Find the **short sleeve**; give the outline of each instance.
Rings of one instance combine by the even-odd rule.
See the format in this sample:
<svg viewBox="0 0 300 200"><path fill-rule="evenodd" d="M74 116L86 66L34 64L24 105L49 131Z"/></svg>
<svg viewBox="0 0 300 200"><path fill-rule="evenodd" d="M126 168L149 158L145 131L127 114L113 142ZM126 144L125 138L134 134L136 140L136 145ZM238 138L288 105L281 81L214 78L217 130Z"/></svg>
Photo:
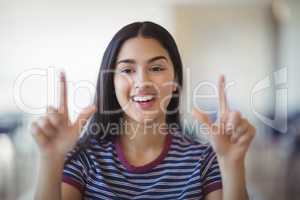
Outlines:
<svg viewBox="0 0 300 200"><path fill-rule="evenodd" d="M79 153L75 153L75 150L74 150L67 154L66 160L63 171L62 182L69 184L76 188L80 191L82 192L84 189L86 184L87 176L87 170L83 162L82 156L83 156L81 152Z"/></svg>
<svg viewBox="0 0 300 200"><path fill-rule="evenodd" d="M218 162L217 157L211 146L209 146L206 151L205 154L204 164L202 170L201 175L203 183L203 191L205 197L208 193L221 189L222 189L222 180Z"/></svg>

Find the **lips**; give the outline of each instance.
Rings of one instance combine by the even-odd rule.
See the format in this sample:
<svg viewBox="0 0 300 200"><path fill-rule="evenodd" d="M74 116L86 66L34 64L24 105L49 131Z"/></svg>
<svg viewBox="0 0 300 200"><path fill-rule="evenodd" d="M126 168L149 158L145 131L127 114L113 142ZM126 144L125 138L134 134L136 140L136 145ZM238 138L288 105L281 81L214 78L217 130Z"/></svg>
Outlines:
<svg viewBox="0 0 300 200"><path fill-rule="evenodd" d="M151 94L147 94L149 95L135 95L131 97L132 101L135 103L138 108L143 109L148 109L152 107L154 105L155 101L155 95Z"/></svg>

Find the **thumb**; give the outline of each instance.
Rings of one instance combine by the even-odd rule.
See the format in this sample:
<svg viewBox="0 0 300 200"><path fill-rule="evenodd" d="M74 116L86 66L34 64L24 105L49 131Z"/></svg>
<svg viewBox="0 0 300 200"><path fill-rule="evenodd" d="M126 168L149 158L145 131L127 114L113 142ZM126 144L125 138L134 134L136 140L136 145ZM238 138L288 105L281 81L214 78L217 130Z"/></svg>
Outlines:
<svg viewBox="0 0 300 200"><path fill-rule="evenodd" d="M89 106L83 109L79 114L74 124L77 129L77 130L81 130L81 128L85 125L87 121L92 115L93 114L96 112L96 108L93 104L92 106Z"/></svg>
<svg viewBox="0 0 300 200"><path fill-rule="evenodd" d="M209 119L208 115L203 112L198 110L195 108L193 108L192 111L192 116L195 118L201 123L205 124L209 126L211 125L211 123Z"/></svg>

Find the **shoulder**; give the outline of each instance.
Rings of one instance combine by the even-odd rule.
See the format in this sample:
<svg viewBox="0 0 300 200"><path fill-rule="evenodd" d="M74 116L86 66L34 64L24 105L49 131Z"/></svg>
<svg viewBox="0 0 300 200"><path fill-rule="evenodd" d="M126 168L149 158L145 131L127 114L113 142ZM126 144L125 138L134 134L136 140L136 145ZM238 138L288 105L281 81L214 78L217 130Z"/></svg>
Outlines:
<svg viewBox="0 0 300 200"><path fill-rule="evenodd" d="M201 138L197 136L191 135L184 131L180 132L173 132L171 133L173 142L175 144L182 147L189 147L198 148L196 147L203 149L210 148L211 146L208 140Z"/></svg>
<svg viewBox="0 0 300 200"><path fill-rule="evenodd" d="M214 155L214 151L210 143L206 140L202 138L200 138L196 136L192 136L184 133L185 132L182 132L178 133L172 133L172 142L171 151L182 152L186 155L191 155L203 158L201 160L205 159L210 156Z"/></svg>
<svg viewBox="0 0 300 200"><path fill-rule="evenodd" d="M115 156L115 152L113 142L112 140L103 140L91 139L88 143L81 146L76 146L72 151L68 153L66 159L66 163L76 163L81 165L85 168L89 168L97 162L98 162L101 157L101 160L106 159L111 159Z"/></svg>

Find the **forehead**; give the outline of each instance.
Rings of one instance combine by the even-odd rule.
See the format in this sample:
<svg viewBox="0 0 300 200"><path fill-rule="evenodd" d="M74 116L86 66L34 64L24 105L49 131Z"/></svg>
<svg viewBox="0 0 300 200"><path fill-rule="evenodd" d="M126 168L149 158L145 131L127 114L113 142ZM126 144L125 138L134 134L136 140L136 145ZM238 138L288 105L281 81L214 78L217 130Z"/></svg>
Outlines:
<svg viewBox="0 0 300 200"><path fill-rule="evenodd" d="M125 41L121 48L117 57L117 60L126 59L132 59L139 60L143 61L156 56L165 56L169 61L170 59L168 53L157 40L151 38L135 37Z"/></svg>

